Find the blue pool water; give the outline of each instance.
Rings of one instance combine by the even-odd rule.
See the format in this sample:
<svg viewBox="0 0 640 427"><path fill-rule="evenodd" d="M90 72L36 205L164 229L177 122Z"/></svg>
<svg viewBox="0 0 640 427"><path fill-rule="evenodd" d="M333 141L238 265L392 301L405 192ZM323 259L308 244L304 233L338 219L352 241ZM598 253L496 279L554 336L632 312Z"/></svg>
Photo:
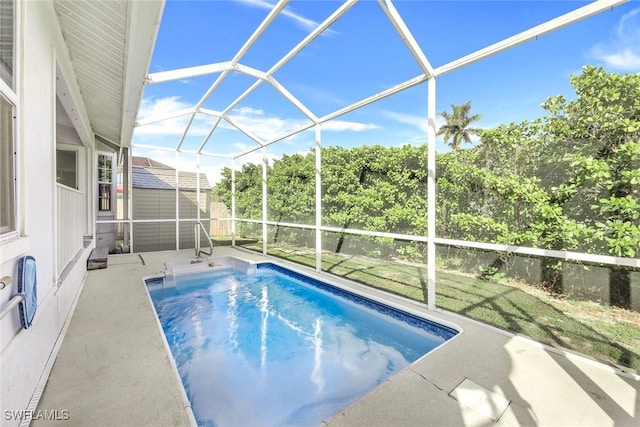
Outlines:
<svg viewBox="0 0 640 427"><path fill-rule="evenodd" d="M317 426L381 383L457 333L451 329L373 302L270 263L259 264L256 274L242 274L230 269L209 273L177 277L174 288L149 284L149 291L197 421L200 426Z"/></svg>

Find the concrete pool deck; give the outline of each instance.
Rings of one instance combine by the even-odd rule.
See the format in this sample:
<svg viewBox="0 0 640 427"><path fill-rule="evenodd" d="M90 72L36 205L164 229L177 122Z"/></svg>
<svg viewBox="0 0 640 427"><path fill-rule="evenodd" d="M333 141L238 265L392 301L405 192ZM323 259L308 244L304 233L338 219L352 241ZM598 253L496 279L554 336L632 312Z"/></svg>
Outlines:
<svg viewBox="0 0 640 427"><path fill-rule="evenodd" d="M640 377L576 355L563 352L447 312L429 311L422 305L384 293L386 299L460 326L464 332L401 372L326 422L330 426L598 426L640 426ZM36 410L67 411L68 417L53 421L33 420L31 426L193 426L190 410L158 326L156 318L142 281L144 277L163 273L164 261L192 259L192 250L109 256L107 269L89 271L74 313ZM265 260L263 256L230 248L215 248L214 256L234 255L253 260ZM332 281L377 295L382 293L332 277Z"/></svg>

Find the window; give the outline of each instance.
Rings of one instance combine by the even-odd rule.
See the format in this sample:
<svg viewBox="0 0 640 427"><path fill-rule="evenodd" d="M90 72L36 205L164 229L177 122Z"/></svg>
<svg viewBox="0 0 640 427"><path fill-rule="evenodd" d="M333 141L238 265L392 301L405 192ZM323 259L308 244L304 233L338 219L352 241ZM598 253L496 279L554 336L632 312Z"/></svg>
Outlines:
<svg viewBox="0 0 640 427"><path fill-rule="evenodd" d="M112 201L112 191L113 169L113 160L112 156L99 154L98 157L98 207L99 211L111 211Z"/></svg>
<svg viewBox="0 0 640 427"><path fill-rule="evenodd" d="M16 231L16 185L15 162L16 149L15 144L14 123L16 107L15 103L17 98L14 89L14 0L0 0L0 84L0 123L0 236Z"/></svg>
<svg viewBox="0 0 640 427"><path fill-rule="evenodd" d="M14 150L13 125L13 106L0 96L0 234L5 234L16 230L15 223L15 185L14 162L15 154Z"/></svg>
<svg viewBox="0 0 640 427"><path fill-rule="evenodd" d="M14 0L0 0L0 78L12 89L14 89L13 73L14 67Z"/></svg>
<svg viewBox="0 0 640 427"><path fill-rule="evenodd" d="M74 151L62 150L58 149L56 152L56 177L57 183L61 184L74 189L78 189L77 179L76 152Z"/></svg>

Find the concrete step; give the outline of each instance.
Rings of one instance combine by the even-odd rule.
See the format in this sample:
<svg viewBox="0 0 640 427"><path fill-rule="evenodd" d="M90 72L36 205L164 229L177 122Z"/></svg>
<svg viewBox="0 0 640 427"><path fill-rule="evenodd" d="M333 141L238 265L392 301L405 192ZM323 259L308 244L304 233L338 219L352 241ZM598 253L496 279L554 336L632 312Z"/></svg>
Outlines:
<svg viewBox="0 0 640 427"><path fill-rule="evenodd" d="M98 269L107 268L107 261L109 250L107 247L102 247L98 248L94 248L91 252L90 256L87 260L87 270L93 270Z"/></svg>

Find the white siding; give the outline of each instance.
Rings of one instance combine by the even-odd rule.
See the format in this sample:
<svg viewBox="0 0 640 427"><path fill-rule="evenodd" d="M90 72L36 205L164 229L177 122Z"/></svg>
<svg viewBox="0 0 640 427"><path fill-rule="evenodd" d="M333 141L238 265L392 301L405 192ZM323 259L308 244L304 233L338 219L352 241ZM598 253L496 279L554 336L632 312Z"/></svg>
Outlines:
<svg viewBox="0 0 640 427"><path fill-rule="evenodd" d="M58 202L58 236L57 240L58 258L58 272L62 272L69 262L74 258L77 253L83 246L84 207L83 205L85 201L84 196L81 192L58 184L57 186Z"/></svg>
<svg viewBox="0 0 640 427"><path fill-rule="evenodd" d="M143 189L133 188L133 220L175 219L176 213L176 201L175 190ZM166 250L176 249L176 237L175 221L171 222L141 223L133 225L133 247L135 252ZM192 191L181 191L179 201L179 215L181 219L197 219L197 212L196 193ZM194 222L182 222L180 226L180 249L194 248ZM208 220L210 216L208 193L201 193L200 212L201 219L206 229L209 227ZM202 234L203 242L206 237Z"/></svg>
<svg viewBox="0 0 640 427"><path fill-rule="evenodd" d="M57 20L50 1L26 2L19 3L17 47L18 92L19 106L17 123L18 147L19 214L22 222L24 239L18 250L4 251L0 244L0 275L16 277L16 260L23 255L32 255L37 261L38 307L31 329L21 329L17 309L0 321L0 402L3 410L22 410L26 409L39 381L62 327L70 312L71 306L83 283L86 257L91 248L85 251L74 269L70 271L64 283L58 286L58 270L57 253L68 251L58 247L56 228L67 226L57 221L57 188L55 182L55 146L56 60L69 69L65 51L55 47L62 45ZM10 287L0 291L0 307L4 307L17 290L17 280ZM77 246L81 234L86 225L83 217L79 216L74 227L73 246ZM3 415L1 424L11 426L18 425L20 420L6 420ZM74 200L75 205L82 204L81 200ZM85 205L81 214L86 215Z"/></svg>

